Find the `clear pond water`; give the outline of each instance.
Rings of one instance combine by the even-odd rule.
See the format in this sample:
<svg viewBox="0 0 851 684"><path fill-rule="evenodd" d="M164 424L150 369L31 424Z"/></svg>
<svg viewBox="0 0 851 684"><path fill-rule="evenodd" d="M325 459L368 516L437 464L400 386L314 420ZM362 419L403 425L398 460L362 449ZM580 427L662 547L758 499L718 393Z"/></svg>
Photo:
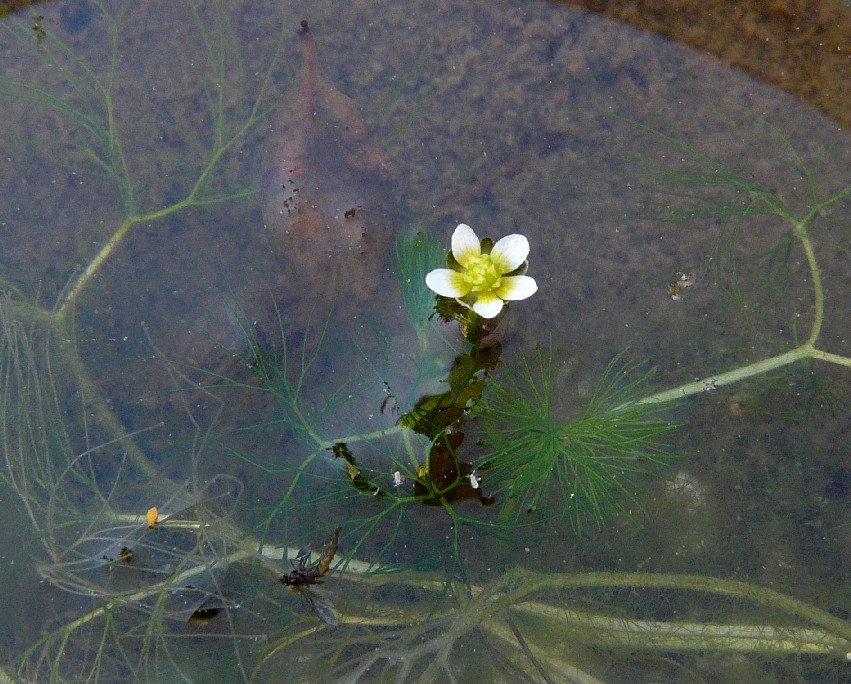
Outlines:
<svg viewBox="0 0 851 684"><path fill-rule="evenodd" d="M87 4L2 20L0 262L3 295L2 396L5 525L0 556L7 587L0 635L6 672L24 679L125 681L318 681L835 681L847 676L849 523L848 416L848 132L820 112L701 53L582 11L545 3ZM483 237L525 234L536 295L510 304L493 329L471 343L457 323L440 322L423 274L443 266L454 228L463 221ZM320 587L320 615L279 581L301 547L319 561L339 525L339 547ZM673 389L669 403L636 402Z"/></svg>

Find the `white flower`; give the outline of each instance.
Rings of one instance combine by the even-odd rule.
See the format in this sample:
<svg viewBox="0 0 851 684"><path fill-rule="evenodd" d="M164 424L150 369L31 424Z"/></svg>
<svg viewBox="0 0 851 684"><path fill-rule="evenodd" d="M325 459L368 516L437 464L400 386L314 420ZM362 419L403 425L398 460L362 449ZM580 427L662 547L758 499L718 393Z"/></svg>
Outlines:
<svg viewBox="0 0 851 684"><path fill-rule="evenodd" d="M496 242L488 253L482 252L482 243L472 229L467 224L459 224L453 233L451 255L461 270L445 269L436 269L426 275L426 285L438 295L455 298L461 303L471 307L475 313L485 318L493 318L499 314L505 301L521 300L529 297L537 291L537 284L533 278L523 275L508 275L524 267L529 251L529 244L526 237L518 234L509 235Z"/></svg>

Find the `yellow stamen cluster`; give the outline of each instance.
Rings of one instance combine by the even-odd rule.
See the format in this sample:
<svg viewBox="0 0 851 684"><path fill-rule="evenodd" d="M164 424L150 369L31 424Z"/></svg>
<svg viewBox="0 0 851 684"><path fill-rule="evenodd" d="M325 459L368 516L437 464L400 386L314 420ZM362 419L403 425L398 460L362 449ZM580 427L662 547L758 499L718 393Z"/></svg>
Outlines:
<svg viewBox="0 0 851 684"><path fill-rule="evenodd" d="M489 254L484 254L473 258L462 275L465 282L470 285L472 292L487 292L499 287L502 274L497 266Z"/></svg>

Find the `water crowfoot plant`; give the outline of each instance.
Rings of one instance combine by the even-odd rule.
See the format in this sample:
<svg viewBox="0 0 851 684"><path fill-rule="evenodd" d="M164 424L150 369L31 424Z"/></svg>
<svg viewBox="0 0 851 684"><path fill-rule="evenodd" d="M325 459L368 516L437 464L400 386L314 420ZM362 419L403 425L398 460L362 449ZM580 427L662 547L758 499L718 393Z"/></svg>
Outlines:
<svg viewBox="0 0 851 684"><path fill-rule="evenodd" d="M669 459L663 440L674 426L667 417L673 402L805 359L849 367L851 359L822 349L830 281L820 275L811 230L816 220L851 197L848 186L812 200L811 213L794 213L768 191L707 170L699 184L717 179L772 211L804 254L814 293L814 323L803 346L652 395L650 373L619 356L606 366L584 407L558 389L552 347L512 361L517 346L497 335L509 301L531 297L538 284L524 273L530 244L522 235L480 240L466 223L456 227L446 269L436 268L444 251L423 234L397 245L398 261L417 277L401 279L413 330L387 324L390 305L378 311L380 345L359 345L351 328L307 323L273 301L273 324L264 335L253 318L239 320L247 343L218 351L241 366L238 379L210 371L214 386L194 382L195 363L155 355L175 381L170 390L132 404L111 393L106 371L91 379L73 334L73 317L112 303L99 279L134 229L182 210L252 198L256 186L227 165L262 114L281 39L241 97L220 40L231 24L224 5L189 3L183 17L194 17L216 73L206 89L212 121L205 152L185 156L200 165L163 199L151 190L142 165L121 138L119 76L125 63L117 38L136 5L92 0L111 26L113 67L101 74L60 44L47 21L36 51L69 78L79 105L8 79L0 84L0 95L57 112L86 135L88 155L115 183L116 216L107 236L82 220L79 233L97 243L53 312L5 282L0 307L0 476L30 528L29 557L7 572L31 573L44 627L1 663L24 681L191 681L223 663L227 681L267 681L286 676L307 681L400 681L505 680L598 681L617 666L635 669L648 662L697 672L707 660L768 665L794 678L798 668L837 675L797 679L830 682L844 675L851 639L848 622L800 601L748 583L689 574L591 572L600 565L564 543L545 546L537 528L565 540L567 522L591 535L607 513L646 500L638 487L643 474L659 472ZM305 610L279 580L317 579L304 546L326 540L341 525L315 571L333 594L340 625L333 630ZM272 399L273 417L256 410L258 392ZM387 369L403 355L414 380ZM562 562L574 570L549 574L532 567ZM29 26L11 24L7 35L31 38ZM237 418L219 431L217 406ZM187 429L196 440L188 450L177 436ZM222 22L207 24L207 9L221 11ZM517 564L516 548L528 546L529 560ZM469 657L486 647L498 658ZM753 215L753 202L739 212L743 221Z"/></svg>

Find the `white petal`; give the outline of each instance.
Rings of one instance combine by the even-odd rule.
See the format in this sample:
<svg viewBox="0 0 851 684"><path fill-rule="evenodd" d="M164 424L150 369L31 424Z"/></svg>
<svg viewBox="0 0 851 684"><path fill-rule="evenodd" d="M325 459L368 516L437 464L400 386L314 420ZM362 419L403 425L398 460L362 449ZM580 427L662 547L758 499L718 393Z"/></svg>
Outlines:
<svg viewBox="0 0 851 684"><path fill-rule="evenodd" d="M431 290L440 295L453 298L462 297L470 292L470 285L464 281L462 274L449 269L436 269L427 274L425 280L427 285Z"/></svg>
<svg viewBox="0 0 851 684"><path fill-rule="evenodd" d="M471 260L481 255L481 248L480 241L470 226L462 223L457 226L453 234L451 242L452 255L459 264L464 267L468 266Z"/></svg>
<svg viewBox="0 0 851 684"><path fill-rule="evenodd" d="M491 252L491 257L499 266L502 273L508 273L520 267L527 259L530 249L528 241L525 236L518 234L513 234L501 238L494 246Z"/></svg>
<svg viewBox="0 0 851 684"><path fill-rule="evenodd" d="M493 318L499 314L503 306L503 301L495 294L491 292L487 292L480 294L473 306L473 311L484 318Z"/></svg>
<svg viewBox="0 0 851 684"><path fill-rule="evenodd" d="M508 301L513 301L525 299L531 296L537 291L538 287L535 280L528 276L521 275L515 276L501 277L500 286L494 290L495 294L502 299Z"/></svg>

